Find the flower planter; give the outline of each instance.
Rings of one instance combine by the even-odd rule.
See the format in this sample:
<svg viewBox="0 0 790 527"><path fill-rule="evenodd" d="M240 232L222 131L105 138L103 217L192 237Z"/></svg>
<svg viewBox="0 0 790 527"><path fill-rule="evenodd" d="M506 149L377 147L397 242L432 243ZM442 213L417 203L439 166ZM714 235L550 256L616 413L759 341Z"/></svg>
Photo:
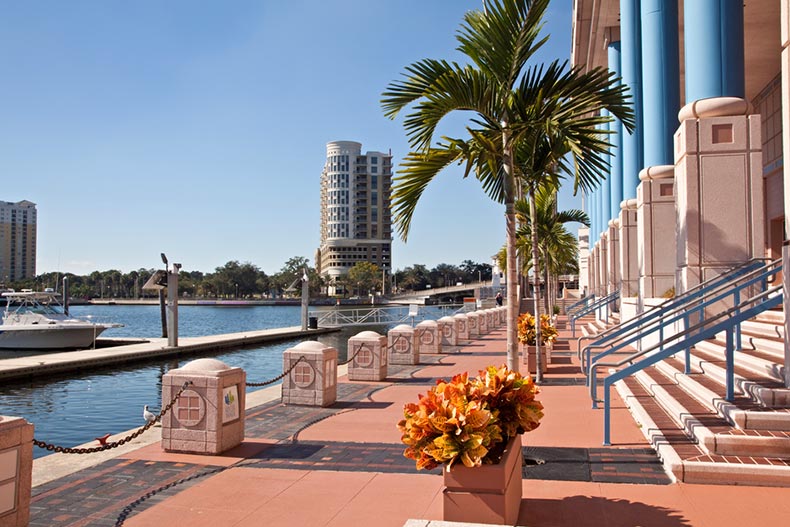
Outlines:
<svg viewBox="0 0 790 527"><path fill-rule="evenodd" d="M443 520L448 521L515 525L518 519L522 493L522 462L521 437L517 435L509 440L500 463L495 465L485 465L469 468L457 462L450 471L444 470L443 511Z"/></svg>
<svg viewBox="0 0 790 527"><path fill-rule="evenodd" d="M537 356L536 346L520 344L521 350L521 363L526 364L529 372L533 374L537 372L536 365L537 367L536 354ZM548 359L547 347L545 344L541 346L541 373L545 373L547 369Z"/></svg>

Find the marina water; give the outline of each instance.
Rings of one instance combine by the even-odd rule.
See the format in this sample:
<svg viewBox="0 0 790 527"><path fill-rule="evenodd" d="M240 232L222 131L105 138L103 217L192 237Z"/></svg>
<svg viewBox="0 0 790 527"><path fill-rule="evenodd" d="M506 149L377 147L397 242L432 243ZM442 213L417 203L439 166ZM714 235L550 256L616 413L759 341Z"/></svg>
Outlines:
<svg viewBox="0 0 790 527"><path fill-rule="evenodd" d="M76 446L108 433L114 434L144 425L143 406L147 404L155 413L161 408L161 377L170 370L202 356L214 357L233 367L241 367L246 371L248 382L259 382L271 379L282 373L282 353L302 340L294 340L236 350L217 352L178 359L171 358L92 370L88 372L64 374L21 382L7 382L0 386L0 415L22 416L34 424L36 439L63 446ZM179 306L179 337L188 337L297 326L301 325L300 306ZM152 305L118 306L72 306L70 314L80 317L90 317L97 321L123 323L124 327L107 330L102 337L159 337L161 333L160 307ZM339 360L345 360L348 338L364 330L372 330L384 334L389 328L385 326L345 327L339 332L317 336L318 340L339 350ZM424 314L426 318L438 318L446 313L437 309ZM0 350L0 358L19 356L19 352ZM50 453L43 449L34 448L34 457L40 457Z"/></svg>

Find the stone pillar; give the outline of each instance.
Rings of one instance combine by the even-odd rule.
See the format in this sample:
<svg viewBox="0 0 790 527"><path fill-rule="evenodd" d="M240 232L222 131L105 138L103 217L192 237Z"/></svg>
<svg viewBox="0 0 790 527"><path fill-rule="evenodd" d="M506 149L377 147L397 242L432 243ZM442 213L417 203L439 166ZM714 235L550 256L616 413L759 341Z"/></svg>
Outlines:
<svg viewBox="0 0 790 527"><path fill-rule="evenodd" d="M589 277L590 287L589 291L591 295L598 295L597 272L597 252L595 244L591 242L591 247L589 259Z"/></svg>
<svg viewBox="0 0 790 527"><path fill-rule="evenodd" d="M602 297L607 295L609 293L608 288L609 273L608 268L608 231L603 233L602 233L599 244L600 245L599 254L599 282Z"/></svg>
<svg viewBox="0 0 790 527"><path fill-rule="evenodd" d="M478 319L478 314L475 312L471 312L467 314L467 326L470 340L479 336Z"/></svg>
<svg viewBox="0 0 790 527"><path fill-rule="evenodd" d="M354 381L382 381L386 379L388 367L387 358L387 337L372 331L363 331L348 339L348 355L353 358L348 368L348 379Z"/></svg>
<svg viewBox="0 0 790 527"><path fill-rule="evenodd" d="M620 289L620 276L619 237L619 218L609 221L608 228L607 243L608 241L607 256L608 282L607 293L612 293Z"/></svg>
<svg viewBox="0 0 790 527"><path fill-rule="evenodd" d="M610 131L609 140L612 146L610 150L610 206L609 215L611 219L619 219L619 205L623 198L623 167L622 163L623 141L623 130L622 123L616 118L609 126ZM615 75L615 85L619 87L621 80L621 46L619 28L607 28L608 36L608 67Z"/></svg>
<svg viewBox="0 0 790 527"><path fill-rule="evenodd" d="M452 317L454 322L456 335L458 344L465 343L470 340L469 335L468 318L466 314L460 313ZM497 309L500 315L505 312L505 308L501 307Z"/></svg>
<svg viewBox="0 0 790 527"><path fill-rule="evenodd" d="M485 310L481 310L477 312L478 314L478 331L481 336L489 333L490 329L488 326L488 317Z"/></svg>
<svg viewBox="0 0 790 527"><path fill-rule="evenodd" d="M419 340L421 353L426 353L437 354L442 353L441 337L438 331L438 325L436 321L430 320L426 320L417 324L415 328L415 335Z"/></svg>
<svg viewBox="0 0 790 527"><path fill-rule="evenodd" d="M439 328L439 332L441 336L441 341L443 349L457 346L457 335L455 329L455 323L452 317L447 316L445 317L441 317L437 322Z"/></svg>
<svg viewBox="0 0 790 527"><path fill-rule="evenodd" d="M244 440L245 426L246 374L241 368L231 367L216 359L202 358L188 363L183 367L171 370L162 377L162 404L169 402L188 380L193 383L181 395L171 411L162 418L162 448L168 452L182 452L202 454L219 454L239 445Z"/></svg>
<svg viewBox="0 0 790 527"><path fill-rule="evenodd" d="M283 372L293 368L284 379L282 387L282 404L287 404L327 407L332 405L337 399L337 376L338 354L336 348L322 344L316 341L306 341L298 344L294 347L286 350L283 355ZM305 359L294 366L302 355Z"/></svg>
<svg viewBox="0 0 790 527"><path fill-rule="evenodd" d="M679 293L740 263L756 257L763 257L765 249L765 230L760 121L760 115L746 115L748 104L743 99L732 97L720 97L693 102L682 109L679 115L682 122L675 136L676 151L675 162L675 186L677 194L677 274L676 287Z"/></svg>
<svg viewBox="0 0 790 527"><path fill-rule="evenodd" d="M676 245L676 226L674 188L674 165L661 165L647 168L640 173L640 184L637 196L637 237L639 261L639 289L643 298L664 297L675 285Z"/></svg>
<svg viewBox="0 0 790 527"><path fill-rule="evenodd" d="M415 365L420 363L420 354L419 339L415 337L415 329L406 324L402 324L393 328L388 331L388 355L390 364L398 364Z"/></svg>
<svg viewBox="0 0 790 527"><path fill-rule="evenodd" d="M638 296L639 290L637 228L637 199L631 199L622 201L619 222L619 245L621 288L621 297L633 297Z"/></svg>
<svg viewBox="0 0 790 527"><path fill-rule="evenodd" d="M0 526L7 527L25 527L29 524L32 482L33 444L34 426L21 417L0 416Z"/></svg>

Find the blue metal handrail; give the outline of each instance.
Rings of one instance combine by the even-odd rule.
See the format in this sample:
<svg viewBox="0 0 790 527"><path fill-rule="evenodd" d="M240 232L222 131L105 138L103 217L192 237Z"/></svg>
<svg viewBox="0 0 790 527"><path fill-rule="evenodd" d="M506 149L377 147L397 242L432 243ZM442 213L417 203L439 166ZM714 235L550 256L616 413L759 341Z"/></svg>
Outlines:
<svg viewBox="0 0 790 527"><path fill-rule="evenodd" d="M736 305L740 300L741 291L753 286L760 286L762 291L766 289L770 278L774 277L781 269L781 260L775 260L768 265L754 269L745 274L734 277L724 283L719 284L715 283L699 291L702 295L695 295L680 306L663 316L642 325L621 336L619 340L607 349L591 357L592 346L588 346L582 358L585 365L588 383L590 387L593 401L593 409L598 405L595 395L595 377L591 366L603 358L657 333L659 342L664 341L664 329L673 327L677 323L682 322L684 328L689 327L689 321L694 314L704 318L704 310L718 302L725 300L730 296L734 296ZM686 349L686 369L685 373L689 373L690 363L690 349ZM736 332L736 345L740 348L741 341L740 326Z"/></svg>
<svg viewBox="0 0 790 527"><path fill-rule="evenodd" d="M581 309L587 306L591 302L595 300L596 296L594 294L585 297L567 307L566 308L566 316L571 316L575 310Z"/></svg>
<svg viewBox="0 0 790 527"><path fill-rule="evenodd" d="M698 299L729 286L746 275L765 267L767 262L774 266L778 261L772 262L765 258L757 258L748 261L725 272L707 280L691 288L686 291L655 306L618 325L610 327L596 335L579 337L577 341L577 352L582 370L586 374L588 369L590 354L593 349L600 349L606 346L612 347L627 340L626 345L641 340L646 333L647 327L655 320L665 318L684 308ZM582 347L581 342L586 339L595 339L586 346Z"/></svg>
<svg viewBox="0 0 790 527"><path fill-rule="evenodd" d="M763 312L783 304L782 285L775 286L741 302L737 302L734 306L714 316L700 322L682 332L667 339L647 349L613 363L596 363L591 366L592 372L599 367L620 367L626 364L630 365L609 375L603 380L604 390L604 445L608 447L611 443L610 429L611 425L610 412L611 407L610 390L614 383L705 340L712 338L723 331L726 333L725 357L726 361L726 400L730 401L734 400L734 352L736 348L734 334L737 326Z"/></svg>
<svg viewBox="0 0 790 527"><path fill-rule="evenodd" d="M581 309L577 312L569 317L572 332L572 336L575 336L575 323L579 318L604 308L606 309L605 319L608 319L609 315L609 306L610 304L620 299L620 290L618 290L600 299Z"/></svg>

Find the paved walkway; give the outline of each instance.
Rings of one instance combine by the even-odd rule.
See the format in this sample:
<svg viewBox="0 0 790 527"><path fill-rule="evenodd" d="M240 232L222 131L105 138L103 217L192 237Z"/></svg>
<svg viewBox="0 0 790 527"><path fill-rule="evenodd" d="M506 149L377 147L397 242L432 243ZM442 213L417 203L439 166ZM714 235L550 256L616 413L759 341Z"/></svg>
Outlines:
<svg viewBox="0 0 790 527"><path fill-rule="evenodd" d="M330 408L285 406L274 400L247 410L245 443L219 457L163 453L157 442L33 488L31 526L255 526L402 526L410 519L440 520L442 516L442 480L439 470L417 472L412 461L404 458L396 424L402 415L402 406L440 379L464 371L475 373L485 365L504 363L505 333L500 329L447 355L427 355L420 366L391 367L387 382L373 383L352 382L341 376L337 403ZM790 489L673 484L619 398L613 405L613 447L601 447L602 413L592 410L574 354L566 344L549 367L539 398L546 408L541 427L523 437L525 458L523 494L519 526L675 526L784 525L790 516Z"/></svg>

